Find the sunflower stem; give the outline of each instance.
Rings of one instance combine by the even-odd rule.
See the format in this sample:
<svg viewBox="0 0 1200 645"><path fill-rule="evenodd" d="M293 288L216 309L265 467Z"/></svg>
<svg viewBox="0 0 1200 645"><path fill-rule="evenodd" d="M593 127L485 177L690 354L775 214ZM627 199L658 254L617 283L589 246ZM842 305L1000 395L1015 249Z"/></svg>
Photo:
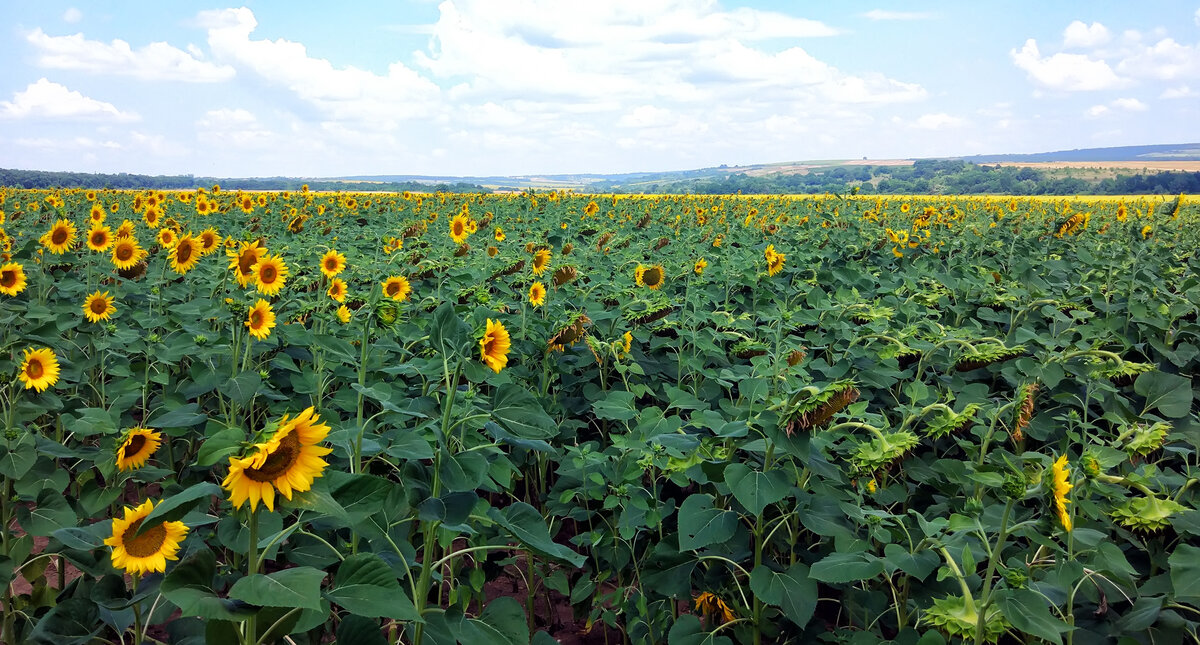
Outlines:
<svg viewBox="0 0 1200 645"><path fill-rule="evenodd" d="M987 611L992 600L991 593L994 575L998 562L1001 558L1008 534L1010 514L1015 501L1010 497L1006 503L1003 513L996 545L989 558L980 598L980 608L978 614L978 618L975 641L976 645L981 645L984 637Z"/></svg>
<svg viewBox="0 0 1200 645"><path fill-rule="evenodd" d="M247 553L247 576L256 575L259 563L257 543L258 539L258 517L256 509L252 509L249 515L248 529L249 533L249 541ZM248 645L254 645L257 641L257 635L256 614L250 614L245 623L246 627L244 643Z"/></svg>

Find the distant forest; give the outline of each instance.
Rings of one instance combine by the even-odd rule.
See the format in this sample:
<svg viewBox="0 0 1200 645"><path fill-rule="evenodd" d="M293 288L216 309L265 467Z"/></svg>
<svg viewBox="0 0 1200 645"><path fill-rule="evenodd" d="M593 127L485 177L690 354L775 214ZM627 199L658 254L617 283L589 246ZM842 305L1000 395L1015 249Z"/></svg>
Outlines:
<svg viewBox="0 0 1200 645"><path fill-rule="evenodd" d="M210 187L217 183L224 190L298 190L306 183L312 191L367 191L476 192L487 191L481 185L464 183L446 183L432 184L417 182L400 182L372 183L316 179L303 179L282 177L241 179L229 178L196 177L191 175L156 176L133 174L108 174L0 169L0 186L23 188L149 189L180 190Z"/></svg>
<svg viewBox="0 0 1200 645"><path fill-rule="evenodd" d="M764 194L842 193L858 187L860 194L945 194L949 195L992 194L1006 195L1157 194L1200 193L1200 172L1156 172L1118 174L1114 177L1093 180L1069 176L1070 169L1047 171L1031 168L980 165L960 160L919 160L910 166L840 166L814 169L805 174L778 174L751 176L744 173L731 173L722 176L631 185L593 184L589 190L637 193Z"/></svg>

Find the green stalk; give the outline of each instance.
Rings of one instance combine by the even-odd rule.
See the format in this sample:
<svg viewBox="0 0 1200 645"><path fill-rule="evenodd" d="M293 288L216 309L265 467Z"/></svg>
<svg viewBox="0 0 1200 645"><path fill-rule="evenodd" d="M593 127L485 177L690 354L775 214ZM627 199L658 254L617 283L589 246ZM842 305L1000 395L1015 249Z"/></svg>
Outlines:
<svg viewBox="0 0 1200 645"><path fill-rule="evenodd" d="M1001 519L1000 530L997 538L997 542L989 558L980 598L980 608L977 620L975 644L979 645L983 643L986 614L991 602L991 593L993 581L993 576L1002 553L1008 534L1010 514L1014 504L1014 500L1010 498L1007 502Z"/></svg>
<svg viewBox="0 0 1200 645"><path fill-rule="evenodd" d="M249 542L247 554L247 575L252 576L257 573L259 556L257 547L258 537L258 522L257 509L250 511L249 526ZM248 645L254 645L257 640L256 614L251 614L247 619L245 625L245 635L244 642Z"/></svg>

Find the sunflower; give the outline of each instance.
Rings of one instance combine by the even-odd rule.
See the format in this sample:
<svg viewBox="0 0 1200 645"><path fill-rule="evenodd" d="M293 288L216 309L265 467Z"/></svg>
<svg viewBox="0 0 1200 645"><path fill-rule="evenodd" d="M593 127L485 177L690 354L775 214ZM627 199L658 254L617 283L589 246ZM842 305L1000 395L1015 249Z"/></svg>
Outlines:
<svg viewBox="0 0 1200 645"><path fill-rule="evenodd" d="M120 206L119 202L114 202L109 205L110 212L111 212L115 214L119 211Z"/></svg>
<svg viewBox="0 0 1200 645"><path fill-rule="evenodd" d="M201 232L197 239L200 245L200 255L205 256L217 250L221 240L220 236L214 228L211 227Z"/></svg>
<svg viewBox="0 0 1200 645"><path fill-rule="evenodd" d="M384 295L396 301L402 301L406 300L411 292L411 287L409 281L404 276L390 276L387 280L382 283Z"/></svg>
<svg viewBox="0 0 1200 645"><path fill-rule="evenodd" d="M164 228L159 231L155 239L161 248L170 248L175 245L177 238L175 231L169 228Z"/></svg>
<svg viewBox="0 0 1200 645"><path fill-rule="evenodd" d="M510 335L501 322L488 319L483 337L480 341L481 355L481 361L498 374L507 364L511 344Z"/></svg>
<svg viewBox="0 0 1200 645"><path fill-rule="evenodd" d="M138 533L144 519L153 511L154 501L148 500L137 508L125 507L123 519L114 518L112 524L112 537L106 539L105 544L113 548L111 559L113 565L133 575L165 572L166 560L177 560L179 547L189 531L182 521L164 522Z"/></svg>
<svg viewBox="0 0 1200 645"><path fill-rule="evenodd" d="M245 457L230 457L228 474L221 484L230 494L231 503L238 509L249 500L253 512L261 499L269 511L274 511L275 490L290 500L293 492L303 492L309 490L315 478L321 477L327 464L321 457L330 453L333 449L316 445L325 439L329 432L329 426L322 423L310 407L291 420L286 414L278 423L278 428L268 440L254 445Z"/></svg>
<svg viewBox="0 0 1200 645"><path fill-rule="evenodd" d="M505 241L506 237L505 233L503 231L501 227L496 227L494 231L494 238L496 242L501 242Z"/></svg>
<svg viewBox="0 0 1200 645"><path fill-rule="evenodd" d="M112 314L116 313L116 309L113 305L113 299L106 290L104 293L98 290L87 296L82 307L85 317L91 322L95 323L104 320L109 320Z"/></svg>
<svg viewBox="0 0 1200 645"><path fill-rule="evenodd" d="M107 226L101 224L93 227L89 232L86 243L87 247L93 251L98 252L106 251L112 244L112 230Z"/></svg>
<svg viewBox="0 0 1200 645"><path fill-rule="evenodd" d="M340 303L344 302L347 292L347 284L342 278L332 278L327 294L335 301Z"/></svg>
<svg viewBox="0 0 1200 645"><path fill-rule="evenodd" d="M0 267L0 293L10 296L15 296L25 289L27 285L27 281L22 265L15 262L9 262Z"/></svg>
<svg viewBox="0 0 1200 645"><path fill-rule="evenodd" d="M703 592L695 598L694 603L695 609L702 612L710 621L714 622L719 621L720 624L731 622L736 618L732 610L727 603L717 596L709 592Z"/></svg>
<svg viewBox="0 0 1200 645"><path fill-rule="evenodd" d="M249 309L247 319L245 323L249 330L250 335L260 340L264 340L269 337L271 330L275 325L276 316L272 309L270 303L263 299L259 299L255 305Z"/></svg>
<svg viewBox="0 0 1200 645"><path fill-rule="evenodd" d="M633 337L630 331L626 331L623 335L622 340L622 351L624 355L630 354L633 340Z"/></svg>
<svg viewBox="0 0 1200 645"><path fill-rule="evenodd" d="M695 262L694 267L694 273L697 275L702 275L704 270L707 268L708 264L704 258L701 258Z"/></svg>
<svg viewBox="0 0 1200 645"><path fill-rule="evenodd" d="M155 206L148 206L143 214L143 219L148 227L152 229L158 228L160 224L161 211Z"/></svg>
<svg viewBox="0 0 1200 645"><path fill-rule="evenodd" d="M275 295L280 291L286 282L288 275L288 268L280 255L264 255L252 268L257 290L268 295Z"/></svg>
<svg viewBox="0 0 1200 645"><path fill-rule="evenodd" d="M117 239L112 248L112 262L117 269L124 270L130 269L137 265L142 259L146 253L139 245L136 239L132 237L126 237Z"/></svg>
<svg viewBox="0 0 1200 645"><path fill-rule="evenodd" d="M242 242L236 252L230 251L226 253L230 261L229 268L235 270L235 276L240 286L247 287L255 278L255 267L261 258L267 254L267 249L259 245L258 241L252 242Z"/></svg>
<svg viewBox="0 0 1200 645"><path fill-rule="evenodd" d="M125 435L116 452L116 464L119 471L126 471L145 466L150 456L161 446L161 433L142 427L136 427L129 430Z"/></svg>
<svg viewBox="0 0 1200 645"><path fill-rule="evenodd" d="M321 271L327 278L333 278L346 268L346 256L332 249L325 253L321 260Z"/></svg>
<svg viewBox="0 0 1200 645"><path fill-rule="evenodd" d="M450 223L450 238L457 244L463 244L470 234L469 227L469 219L464 215L460 213L453 218Z"/></svg>
<svg viewBox="0 0 1200 645"><path fill-rule="evenodd" d="M539 275L547 269L551 256L550 250L545 249L539 249L534 254L532 268L535 275Z"/></svg>
<svg viewBox="0 0 1200 645"><path fill-rule="evenodd" d="M40 242L51 252L55 254L62 254L69 250L73 245L76 233L76 228L73 223L65 219L59 219L51 228L49 231L40 238Z"/></svg>
<svg viewBox="0 0 1200 645"><path fill-rule="evenodd" d="M351 311L344 305L340 305L336 313L338 319L342 324L346 324L350 322L352 315Z"/></svg>
<svg viewBox="0 0 1200 645"><path fill-rule="evenodd" d="M544 304L546 297L546 289L543 283L539 281L532 284L529 290L528 298L531 305L538 307Z"/></svg>
<svg viewBox="0 0 1200 645"><path fill-rule="evenodd" d="M119 226L115 235L116 238L126 238L131 237L135 234L136 225L131 220L125 219L120 226Z"/></svg>
<svg viewBox="0 0 1200 645"><path fill-rule="evenodd" d="M768 272L769 276L774 276L782 270L786 256L775 251L773 244L767 247L764 253L768 266Z"/></svg>
<svg viewBox="0 0 1200 645"><path fill-rule="evenodd" d="M1071 518L1066 509L1066 505L1071 503L1066 496L1073 487L1069 482L1069 467L1065 453L1052 464L1052 493L1059 520L1064 529L1069 532L1073 529Z"/></svg>
<svg viewBox="0 0 1200 645"><path fill-rule="evenodd" d="M254 200L250 195L242 194L237 197L236 202L238 207L244 212L248 214L252 212L254 208Z"/></svg>
<svg viewBox="0 0 1200 645"><path fill-rule="evenodd" d="M60 369L58 361L53 350L46 348L40 349L26 349L18 377L25 385L25 389L34 389L40 393L58 381Z"/></svg>
<svg viewBox="0 0 1200 645"><path fill-rule="evenodd" d="M89 214L89 220L94 224L99 224L103 223L107 215L103 207L99 203L94 203L91 208Z"/></svg>
<svg viewBox="0 0 1200 645"><path fill-rule="evenodd" d="M664 274L663 267L659 264L648 266L644 266L639 264L635 271L635 283L639 286L644 286L654 290L660 288L664 281Z"/></svg>

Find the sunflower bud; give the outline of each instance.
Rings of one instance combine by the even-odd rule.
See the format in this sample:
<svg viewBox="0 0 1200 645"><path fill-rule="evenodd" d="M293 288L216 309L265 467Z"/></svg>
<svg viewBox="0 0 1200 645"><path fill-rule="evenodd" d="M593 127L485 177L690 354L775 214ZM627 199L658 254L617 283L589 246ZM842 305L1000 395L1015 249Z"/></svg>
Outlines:
<svg viewBox="0 0 1200 645"><path fill-rule="evenodd" d="M1028 482L1023 472L1010 472L1006 474L1002 488L1005 494L1011 499L1015 501L1019 501L1025 497L1027 489Z"/></svg>
<svg viewBox="0 0 1200 645"><path fill-rule="evenodd" d="M1003 575L1009 587L1013 588L1022 589L1027 585L1028 578L1024 572L1014 568L1004 569L1002 576Z"/></svg>

